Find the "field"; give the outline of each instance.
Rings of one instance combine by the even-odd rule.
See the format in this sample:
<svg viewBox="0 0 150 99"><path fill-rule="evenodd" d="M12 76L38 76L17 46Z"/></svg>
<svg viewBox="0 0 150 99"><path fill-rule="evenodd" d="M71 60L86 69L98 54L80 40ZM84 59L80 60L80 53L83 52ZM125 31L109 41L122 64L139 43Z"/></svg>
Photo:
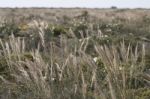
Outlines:
<svg viewBox="0 0 150 99"><path fill-rule="evenodd" d="M115 8L109 9L96 9L74 8L13 8L15 9L7 8L1 8L0 11L0 99L150 99L150 22L150 9L119 9Z"/></svg>

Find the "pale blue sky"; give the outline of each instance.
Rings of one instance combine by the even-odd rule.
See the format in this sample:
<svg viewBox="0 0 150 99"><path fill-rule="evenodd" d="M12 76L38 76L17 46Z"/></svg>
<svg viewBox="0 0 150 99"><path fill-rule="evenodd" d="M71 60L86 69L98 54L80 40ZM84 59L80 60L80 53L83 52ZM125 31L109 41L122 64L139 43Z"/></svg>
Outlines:
<svg viewBox="0 0 150 99"><path fill-rule="evenodd" d="M82 7L99 8L104 8L112 6L116 6L120 8L150 8L150 0L0 0L0 7Z"/></svg>

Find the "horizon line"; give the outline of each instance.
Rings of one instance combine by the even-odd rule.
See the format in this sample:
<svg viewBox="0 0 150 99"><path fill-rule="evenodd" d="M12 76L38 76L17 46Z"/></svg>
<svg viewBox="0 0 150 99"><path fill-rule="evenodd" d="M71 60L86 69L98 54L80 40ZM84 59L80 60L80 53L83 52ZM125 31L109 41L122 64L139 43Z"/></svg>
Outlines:
<svg viewBox="0 0 150 99"><path fill-rule="evenodd" d="M105 7L41 7L43 6L40 7L36 6L38 7L32 6L34 7L16 7L18 6L14 7L9 7L11 6L7 7L0 7L1 8L13 8L11 9L15 8L13 9L17 8L21 8L19 9L24 8L43 8L47 9L45 8L50 9L60 9L58 8L67 9L76 9L74 8L79 9L150 9L150 8L144 7L146 8L142 7L133 7L135 8L131 7L119 7L115 6ZM117 8L112 8L115 7Z"/></svg>

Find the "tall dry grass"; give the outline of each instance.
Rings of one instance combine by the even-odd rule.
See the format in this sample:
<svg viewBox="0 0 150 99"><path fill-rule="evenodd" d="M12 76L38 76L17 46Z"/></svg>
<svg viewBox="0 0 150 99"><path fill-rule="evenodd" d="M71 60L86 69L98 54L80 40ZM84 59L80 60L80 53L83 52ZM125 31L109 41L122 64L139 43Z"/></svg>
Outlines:
<svg viewBox="0 0 150 99"><path fill-rule="evenodd" d="M5 58L7 64L9 73L8 78L0 74L1 83L3 87L1 98L10 99L17 99L15 98L24 99L78 99L76 98L83 99L134 99L135 97L134 92L129 92L133 89L138 86L138 82L134 81L134 85L132 80L138 78L142 74L144 69L145 45L138 44L133 47L131 44L127 44L123 41L118 45L113 44L107 45L101 45L90 37L79 40L75 38L67 40L65 36L61 36L60 39L61 43L59 48L53 41L49 42L49 46L45 48L45 42L43 29L39 28L40 30L39 34L40 38L40 42L44 48L44 52L40 52L39 48L35 49L26 50L26 44L24 38L16 38L12 35L8 41L0 41L2 47L0 56ZM91 38L94 42L94 47L96 52L96 56L97 60L93 60L94 57L91 55L86 53L87 47L89 43ZM99 39L103 37L100 33Z"/></svg>

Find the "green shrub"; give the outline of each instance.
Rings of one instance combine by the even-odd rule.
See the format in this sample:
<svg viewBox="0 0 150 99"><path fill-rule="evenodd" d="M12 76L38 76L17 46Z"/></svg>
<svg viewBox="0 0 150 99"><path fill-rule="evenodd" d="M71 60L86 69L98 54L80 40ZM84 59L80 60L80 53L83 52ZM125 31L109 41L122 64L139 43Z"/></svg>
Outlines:
<svg viewBox="0 0 150 99"><path fill-rule="evenodd" d="M5 58L6 57L0 57L0 75L5 76L7 76L9 73L9 67Z"/></svg>
<svg viewBox="0 0 150 99"><path fill-rule="evenodd" d="M135 93L135 99L150 99L150 89L148 88L141 88L137 90L136 89L134 95Z"/></svg>
<svg viewBox="0 0 150 99"><path fill-rule="evenodd" d="M17 35L18 34L20 30L17 24L12 22L3 22L5 23L1 23L0 30L0 37L2 38L6 37L7 38L9 38L7 37L13 33L16 37Z"/></svg>
<svg viewBox="0 0 150 99"><path fill-rule="evenodd" d="M150 56L147 52L145 59L145 66L146 64L145 69L146 70L150 69Z"/></svg>
<svg viewBox="0 0 150 99"><path fill-rule="evenodd" d="M45 31L45 39L49 40L53 38L51 37L59 37L60 35L64 35L68 36L67 32L68 34L68 28L65 27L61 25L49 25L49 26Z"/></svg>
<svg viewBox="0 0 150 99"><path fill-rule="evenodd" d="M82 38L87 37L87 33L88 27L86 24L82 23L80 24L79 24L75 27L74 28L74 32L76 37L78 38Z"/></svg>

